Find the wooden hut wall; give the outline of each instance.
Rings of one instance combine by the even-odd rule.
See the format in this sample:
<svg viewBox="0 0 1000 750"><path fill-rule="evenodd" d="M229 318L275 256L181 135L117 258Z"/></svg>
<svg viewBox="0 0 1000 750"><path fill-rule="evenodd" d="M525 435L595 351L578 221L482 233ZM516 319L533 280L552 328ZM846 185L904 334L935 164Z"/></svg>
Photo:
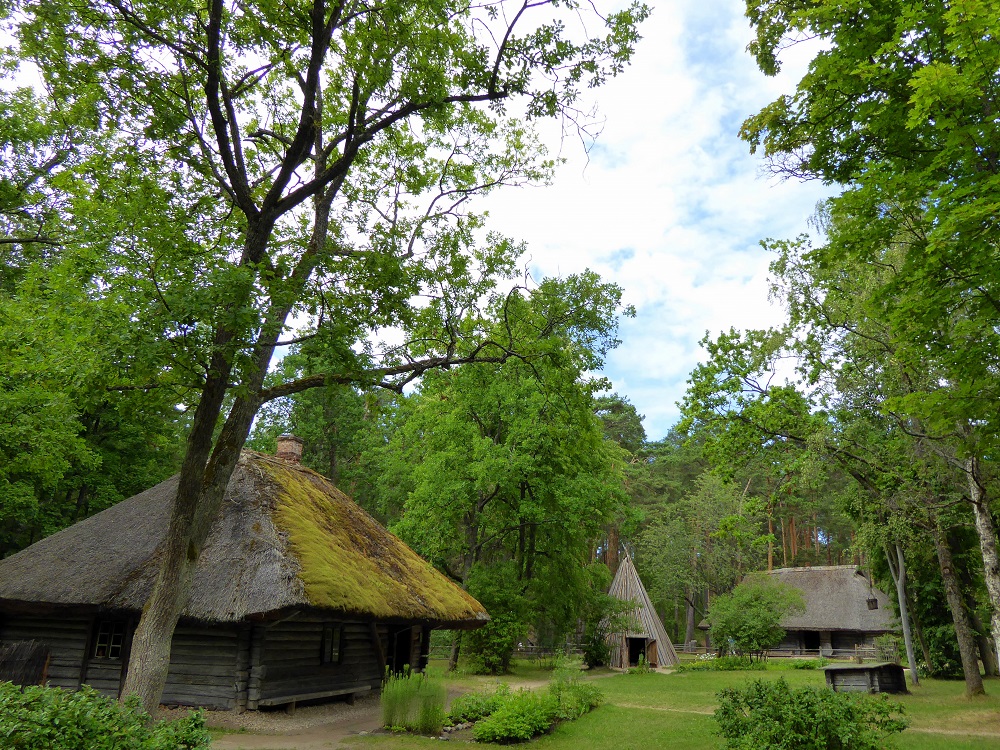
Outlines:
<svg viewBox="0 0 1000 750"><path fill-rule="evenodd" d="M831 644L833 649L837 651L852 651L858 646L873 646L875 635L852 631L833 631L831 634Z"/></svg>
<svg viewBox="0 0 1000 750"><path fill-rule="evenodd" d="M237 664L239 656L239 627L231 624L182 624L175 630L171 648L171 661L162 702L168 704L200 706L208 708L227 709L236 707L237 691Z"/></svg>
<svg viewBox="0 0 1000 750"><path fill-rule="evenodd" d="M75 690L80 684L81 673L91 625L90 619L84 618L55 618L39 616L0 616L0 642L32 640L44 642L50 649L50 658L47 674L47 682L52 686Z"/></svg>
<svg viewBox="0 0 1000 750"><path fill-rule="evenodd" d="M127 652L120 658L91 658L94 642L94 629L100 618L82 617L25 616L7 616L0 624L0 641L34 640L44 642L50 649L51 654L47 676L47 685L75 690L83 683L106 695L117 698L120 689L122 668ZM233 625L198 626L182 624L176 629L171 649L171 664L162 701L167 704L196 705L214 708L231 708L235 705L236 691L234 686L237 658L237 628Z"/></svg>
<svg viewBox="0 0 1000 750"><path fill-rule="evenodd" d="M376 689L380 686L382 677L370 623L337 622L316 617L305 619L298 618L281 622L267 628L255 629L250 664L250 686L247 699L247 708L284 704L299 700L308 700ZM339 646L339 661L322 664L324 629L330 625L342 628ZM380 635L384 634L384 627L380 627ZM256 643L261 636L264 643Z"/></svg>
<svg viewBox="0 0 1000 750"><path fill-rule="evenodd" d="M625 669L629 667L629 647L626 638L645 638L647 648L650 642L656 642L654 666L670 666L679 664L678 656L630 558L626 556L622 561L609 589L609 595L621 601L634 602L635 607L627 616L626 633L608 634L608 643L611 652L609 663L611 667ZM648 649L646 653L648 659L650 655Z"/></svg>

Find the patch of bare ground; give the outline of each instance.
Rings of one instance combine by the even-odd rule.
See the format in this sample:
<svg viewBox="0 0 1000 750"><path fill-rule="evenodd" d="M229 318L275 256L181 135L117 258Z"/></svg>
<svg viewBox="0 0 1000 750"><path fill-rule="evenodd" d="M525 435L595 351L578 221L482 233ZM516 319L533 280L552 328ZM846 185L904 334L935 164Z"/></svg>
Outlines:
<svg viewBox="0 0 1000 750"><path fill-rule="evenodd" d="M297 708L293 714L283 710L235 712L231 711L205 711L206 723L209 728L227 732L213 740L212 750L325 750L338 747L343 738L363 732L370 732L379 729L381 715L377 693L370 693L357 699L353 705L341 701ZM161 710L159 717L167 719L182 715L186 710Z"/></svg>

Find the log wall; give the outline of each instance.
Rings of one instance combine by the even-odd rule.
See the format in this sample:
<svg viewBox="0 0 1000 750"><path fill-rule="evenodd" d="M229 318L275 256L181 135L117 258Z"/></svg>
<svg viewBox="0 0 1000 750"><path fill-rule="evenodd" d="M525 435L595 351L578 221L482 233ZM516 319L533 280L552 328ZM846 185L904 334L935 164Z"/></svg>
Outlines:
<svg viewBox="0 0 1000 750"><path fill-rule="evenodd" d="M221 709L231 709L237 706L239 676L238 671L240 636L240 628L235 625L182 625L175 630L171 648L171 662L162 702L166 704L190 705Z"/></svg>
<svg viewBox="0 0 1000 750"><path fill-rule="evenodd" d="M171 664L163 697L163 703L243 710L380 689L386 655L395 634L409 626L342 621L341 659L336 663L321 664L323 627L336 622L318 615L299 615L277 623L214 625L183 623L175 631L171 654ZM50 685L75 690L82 682L109 696L117 697L134 622L129 622L123 659L91 658L95 625L102 618L82 617L18 616L0 619L0 641L42 640L52 650L47 679ZM410 664L422 666L426 663L428 631L416 626L404 637Z"/></svg>
<svg viewBox="0 0 1000 750"><path fill-rule="evenodd" d="M340 663L321 664L323 626L332 621L315 618L295 618L264 628L255 629L250 650L250 676L248 688L247 708L282 704L337 695L346 695L380 688L382 677L369 623L343 622Z"/></svg>
<svg viewBox="0 0 1000 750"><path fill-rule="evenodd" d="M47 673L48 685L70 689L75 689L79 686L84 657L90 630L90 621L86 619L57 619L24 616L15 618L11 617L0 619L0 642L27 640L43 641L50 648L50 660Z"/></svg>
<svg viewBox="0 0 1000 750"><path fill-rule="evenodd" d="M163 699L166 704L193 705L215 708L232 708L236 705L237 685L238 628L234 626L202 626L181 624L176 630L172 644L170 669ZM46 643L51 653L46 682L51 686L74 690L85 683L104 695L118 697L125 658L91 658L94 623L104 618L77 617L11 616L0 622L0 642L32 639Z"/></svg>

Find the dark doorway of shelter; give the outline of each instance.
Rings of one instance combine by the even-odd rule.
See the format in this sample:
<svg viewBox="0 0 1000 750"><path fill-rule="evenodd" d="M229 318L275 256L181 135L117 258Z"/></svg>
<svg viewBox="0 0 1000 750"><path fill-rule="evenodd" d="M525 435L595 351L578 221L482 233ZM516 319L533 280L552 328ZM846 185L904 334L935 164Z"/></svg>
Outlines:
<svg viewBox="0 0 1000 750"><path fill-rule="evenodd" d="M410 665L411 659L411 628L408 627L391 634L391 652L389 657L388 666L394 674L402 673L407 665Z"/></svg>
<svg viewBox="0 0 1000 750"><path fill-rule="evenodd" d="M817 632L807 632L809 631L803 633L803 641L804 649L808 651L819 651L820 647L820 634Z"/></svg>
<svg viewBox="0 0 1000 750"><path fill-rule="evenodd" d="M646 639L642 638L628 638L629 662L630 667L638 664L640 656L645 657Z"/></svg>

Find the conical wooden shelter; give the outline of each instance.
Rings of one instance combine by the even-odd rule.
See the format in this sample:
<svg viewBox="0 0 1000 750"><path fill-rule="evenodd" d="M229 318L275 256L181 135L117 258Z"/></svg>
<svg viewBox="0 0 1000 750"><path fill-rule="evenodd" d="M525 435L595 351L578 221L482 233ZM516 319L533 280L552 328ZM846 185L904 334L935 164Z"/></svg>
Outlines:
<svg viewBox="0 0 1000 750"><path fill-rule="evenodd" d="M624 629L609 633L607 637L611 652L609 665L613 668L625 669L638 663L641 654L651 666L657 667L678 665L679 661L677 654L628 554L622 558L609 590L609 595L621 601L634 602L635 608L629 612L625 620L626 625Z"/></svg>

